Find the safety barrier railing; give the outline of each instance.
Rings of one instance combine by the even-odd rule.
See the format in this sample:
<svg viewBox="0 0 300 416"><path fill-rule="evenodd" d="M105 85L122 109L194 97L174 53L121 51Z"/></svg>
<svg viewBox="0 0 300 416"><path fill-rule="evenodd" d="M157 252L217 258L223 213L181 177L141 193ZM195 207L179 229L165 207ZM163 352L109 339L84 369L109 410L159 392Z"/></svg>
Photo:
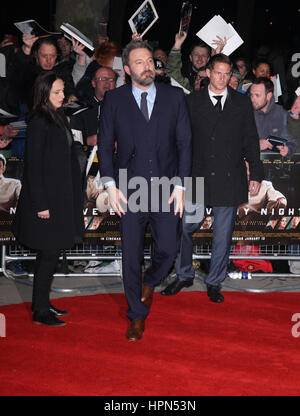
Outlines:
<svg viewBox="0 0 300 416"><path fill-rule="evenodd" d="M96 273L71 272L66 264L68 262L83 260L88 261L96 260L101 261L108 261L121 260L122 256L121 252L116 245L108 246L103 246L92 244L80 244L82 245L77 245L71 249L64 250L59 260L65 263L62 267L63 271L54 274L54 277L77 278L114 277L122 277L120 272L100 273L102 274ZM20 245L2 245L2 256L0 270L7 279L13 280L26 285L32 285L32 281L22 278L20 278L7 270L7 265L9 262L17 260L22 261L34 261L36 256L35 252ZM53 286L51 290L55 292L90 291L96 290L102 287L101 285L94 285L66 289ZM149 246L144 248L144 260L151 260L151 247ZM27 277L33 277L33 273L28 273Z"/></svg>
<svg viewBox="0 0 300 416"><path fill-rule="evenodd" d="M83 260L88 261L92 260L107 261L122 260L122 255L121 250L116 245L108 246L103 246L91 244L81 244L69 250L65 250L61 260L68 262L79 260ZM289 260L300 261L300 245L294 245L291 251L291 246L273 245L259 245L259 255L249 255L245 254L244 246L240 246L240 251L236 246L231 250L230 259L270 260ZM24 261L35 260L35 252L18 245L13 245L5 246L2 246L2 256L0 272L7 278L22 283L31 285L33 282L23 279L18 279L17 275L13 275L7 272L7 263L16 260ZM99 273L68 272L70 270L65 270L60 273L55 273L54 277L86 277L90 278L99 277L121 277L121 272ZM203 245L195 245L194 249L193 260L199 260L210 259L211 253L211 247L208 243ZM252 278L271 277L275 278L288 277L300 277L300 273L280 273L256 272L252 274ZM52 287L52 291L63 292L94 290L98 290L101 286L97 285L72 288L60 288ZM144 259L151 262L151 246L147 246L144 251ZM28 273L28 277L33 277L33 273Z"/></svg>

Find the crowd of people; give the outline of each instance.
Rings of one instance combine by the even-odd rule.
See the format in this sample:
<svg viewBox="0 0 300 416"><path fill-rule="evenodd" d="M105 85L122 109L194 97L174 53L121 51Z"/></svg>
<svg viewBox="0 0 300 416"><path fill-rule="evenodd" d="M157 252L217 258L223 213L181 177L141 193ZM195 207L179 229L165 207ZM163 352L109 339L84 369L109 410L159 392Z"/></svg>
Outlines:
<svg viewBox="0 0 300 416"><path fill-rule="evenodd" d="M118 75L115 71L111 77L103 76L110 79L117 78L113 81L98 81L98 87L95 94L95 83L96 71L100 68L106 67L105 71L113 71L114 57L121 57L121 46L115 42L103 39L96 48L93 56L89 57L84 51L84 47L76 39L71 41L65 37L45 37L39 38L29 34L24 34L20 42L15 35L5 35L0 45L1 66L0 70L1 78L0 108L17 116L28 114L32 108L33 102L33 86L36 78L41 72L52 70L58 74L64 82L65 103L76 101L83 102L94 107L95 98L101 103L105 89L115 88ZM295 96L295 90L300 84L300 76L294 77L291 89L285 80L290 77L291 67L287 64L286 73L281 81L283 94L279 99L279 105L274 106L274 97L270 95L275 89L268 83L263 94L264 86L257 79L268 78L276 74L276 69L282 73L282 68L273 68L274 59L263 57L258 54L250 65L249 60L234 53L232 74L229 83L232 88L244 93L243 85L247 86L249 95L257 97L253 101L254 110L272 114L268 115L271 127L264 131L258 132L263 139L271 134L270 129L278 116L282 125L276 135L281 136L290 136L289 156L295 151L296 142L299 137L299 115L300 99ZM156 81L170 83L174 78L181 86L189 91L196 91L207 85L208 79L206 71L207 64L213 55L221 52L227 40L216 36L215 50L200 40L192 45L187 60L183 60L182 51L187 34L182 35L176 34L174 44L170 51L165 51L156 45L153 52L156 69ZM2 117L1 121L3 125L0 129L2 149L8 147L11 139L18 133ZM253 84L257 86L253 90L261 89L260 96L256 91L251 94L249 86ZM266 150L266 146L271 145L261 140L261 150ZM257 122L262 129L261 117L256 113ZM88 136L84 136L85 144L90 144L86 142ZM128 76L124 82L129 82ZM101 91L98 99L99 87Z"/></svg>
<svg viewBox="0 0 300 416"><path fill-rule="evenodd" d="M38 323L60 326L66 324L57 317L68 314L54 307L49 300L51 284L61 251L82 240L84 233L84 219L80 211L84 203L94 205L102 212L110 207L120 216L124 288L129 308L127 315L131 323L126 335L128 340L135 341L141 338L152 302L153 289L175 264L177 278L162 291L162 295L172 295L193 284L195 272L192 260L193 248L192 234L200 224L203 230L213 230L212 256L206 280L208 295L212 302L224 302L220 284L226 278L232 235L238 206L243 217L242 207L254 212L264 205L286 207L286 197L272 187L271 177L264 176L260 153L276 152L283 158L291 158L300 148L300 98L282 82L283 95L278 98L271 76L276 74L271 62L264 56L256 56L251 65L246 58L236 55L232 59L221 53L227 41L217 36L213 48L200 41L192 45L186 61L181 53L188 34L175 34L174 46L167 52L134 34L132 41L124 48L109 39L100 41L92 57L88 56L79 42L61 37L36 37L27 33L23 35L21 45L13 36L5 36L0 45L1 72L0 108L29 124L22 154L24 158L24 174L21 191L19 180L3 180L7 157L15 156L14 142L19 132L1 114L0 141L0 186L14 187L14 198L19 200L13 228L17 239L23 244L37 250L33 292L33 320ZM116 170L125 168L131 176L142 176L150 183L154 177L180 177L205 177L204 204L198 201L193 190L191 199L184 201L184 182L175 186L168 202L174 208L175 216L161 214L142 216L122 210L128 201L119 188ZM155 246L152 263L141 280L142 245L146 223L149 223ZM97 148L100 173L89 173L86 168L90 158L94 159ZM286 216L274 216L270 219L280 231L287 226ZM120 261L101 268L105 273L121 270ZM122 56L125 73L114 68L114 60ZM214 216L204 217L204 205L213 207ZM272 135L283 140L274 146L269 139ZM112 181L100 184L99 177L112 177ZM138 136L145 136L144 144L137 141ZM88 263L85 270L89 273L94 269ZM300 74L292 86L300 84ZM177 228L182 222L181 238ZM102 273L98 263L96 273ZM180 88L172 88L174 81ZM82 111L71 111L79 106Z"/></svg>

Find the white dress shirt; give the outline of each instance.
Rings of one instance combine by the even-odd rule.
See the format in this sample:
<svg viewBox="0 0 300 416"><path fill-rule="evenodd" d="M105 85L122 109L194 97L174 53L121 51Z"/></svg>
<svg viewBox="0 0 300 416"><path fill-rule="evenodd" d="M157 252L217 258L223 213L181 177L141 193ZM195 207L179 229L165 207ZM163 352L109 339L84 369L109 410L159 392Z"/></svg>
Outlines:
<svg viewBox="0 0 300 416"><path fill-rule="evenodd" d="M208 89L209 96L214 106L216 105L218 100L213 97L218 95L222 96L221 102L222 108L223 111L224 107L224 106L228 93L227 87L221 94L217 94L211 91L209 86Z"/></svg>

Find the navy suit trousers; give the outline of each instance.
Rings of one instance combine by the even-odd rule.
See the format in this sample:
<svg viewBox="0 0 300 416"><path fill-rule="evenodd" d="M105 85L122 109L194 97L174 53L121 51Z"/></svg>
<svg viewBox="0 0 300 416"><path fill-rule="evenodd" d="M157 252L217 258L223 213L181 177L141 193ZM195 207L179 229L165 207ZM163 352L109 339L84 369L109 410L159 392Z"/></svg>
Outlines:
<svg viewBox="0 0 300 416"><path fill-rule="evenodd" d="M144 277L144 284L153 287L159 284L162 278L167 275L173 264L178 250L179 240L179 228L181 224L179 217L172 212L160 213L162 212L154 213L150 212L146 213L141 212L135 213L129 211L121 217L120 224L122 243L122 263L123 281L125 294L129 308L126 314L130 320L137 319L145 319L149 312L147 306L141 301L142 291L142 264L144 257L144 242L147 223L149 225L154 244L154 252L151 265L146 271Z"/></svg>

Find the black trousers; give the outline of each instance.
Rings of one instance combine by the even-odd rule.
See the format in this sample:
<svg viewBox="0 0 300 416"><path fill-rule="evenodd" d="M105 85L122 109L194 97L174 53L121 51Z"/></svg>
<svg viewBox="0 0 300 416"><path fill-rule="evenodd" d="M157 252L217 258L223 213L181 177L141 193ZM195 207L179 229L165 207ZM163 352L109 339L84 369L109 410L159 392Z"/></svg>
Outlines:
<svg viewBox="0 0 300 416"><path fill-rule="evenodd" d="M54 249L49 250L37 250L36 262L34 272L33 290L32 297L32 308L33 312L43 313L48 311L50 306L50 296L51 286L56 267L59 260L60 250Z"/></svg>

